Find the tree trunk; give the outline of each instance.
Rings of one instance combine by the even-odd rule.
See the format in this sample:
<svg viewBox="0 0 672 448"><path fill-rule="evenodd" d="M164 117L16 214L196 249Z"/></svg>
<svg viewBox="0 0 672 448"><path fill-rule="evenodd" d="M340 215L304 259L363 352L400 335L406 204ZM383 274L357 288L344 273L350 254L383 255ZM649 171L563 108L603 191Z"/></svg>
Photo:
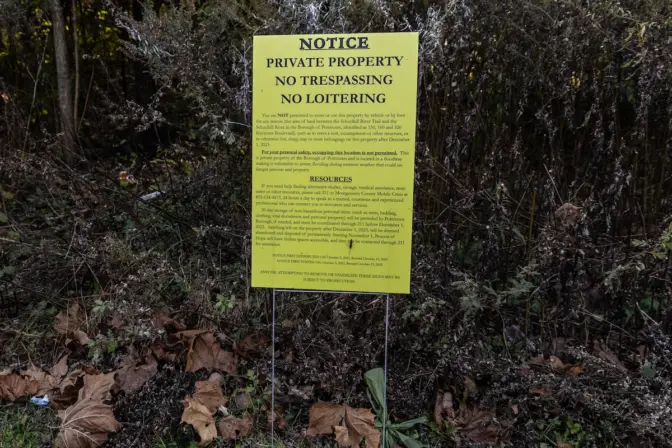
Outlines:
<svg viewBox="0 0 672 448"><path fill-rule="evenodd" d="M63 11L61 4L61 0L49 0L52 18L55 53L55 60L57 71L57 76L59 99L59 112L61 124L63 151L64 160L69 164L73 163L76 152L74 118L70 67L69 63L65 25Z"/></svg>
<svg viewBox="0 0 672 448"><path fill-rule="evenodd" d="M80 76L79 61L79 43L78 34L77 17L76 0L72 0L72 5L71 18L73 38L75 70L74 74L75 78L74 89L74 98L73 102L74 110L73 114L74 130L76 134L78 131L78 125L77 127L78 117L79 91Z"/></svg>

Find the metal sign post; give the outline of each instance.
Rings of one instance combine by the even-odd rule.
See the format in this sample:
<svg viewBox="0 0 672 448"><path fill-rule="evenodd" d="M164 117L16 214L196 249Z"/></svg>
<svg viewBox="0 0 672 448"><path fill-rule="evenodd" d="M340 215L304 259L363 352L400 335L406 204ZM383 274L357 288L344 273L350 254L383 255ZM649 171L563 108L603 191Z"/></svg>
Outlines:
<svg viewBox="0 0 672 448"><path fill-rule="evenodd" d="M272 364L271 368L272 372L271 409L272 414L271 435L271 446L275 448L275 436L274 432L276 419L275 412L275 396L276 374L275 369L276 363L275 350L276 334L275 336L276 320L276 293L298 293L321 294L353 294L375 296L386 296L385 317L384 361L384 397L382 422L383 420L382 434L380 448L385 447L386 435L387 411L387 390L388 368L388 347L389 325L390 294L386 293L379 293L343 291L327 291L307 290L285 289L274 289L272 291Z"/></svg>

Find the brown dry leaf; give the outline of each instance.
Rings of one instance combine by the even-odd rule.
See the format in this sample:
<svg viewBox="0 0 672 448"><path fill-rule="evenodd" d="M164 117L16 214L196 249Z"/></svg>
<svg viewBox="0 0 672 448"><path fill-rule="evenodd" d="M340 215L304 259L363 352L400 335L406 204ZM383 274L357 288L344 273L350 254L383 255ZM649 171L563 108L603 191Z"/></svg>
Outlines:
<svg viewBox="0 0 672 448"><path fill-rule="evenodd" d="M79 379L87 374L81 369L75 369L61 379L57 379L52 390L48 393L53 407L56 409L65 409L75 403L78 399L79 390L83 387L83 382Z"/></svg>
<svg viewBox="0 0 672 448"><path fill-rule="evenodd" d="M569 443L561 441L557 441L556 444L556 448L575 448Z"/></svg>
<svg viewBox="0 0 672 448"><path fill-rule="evenodd" d="M50 373L52 376L60 379L66 375L68 371L67 361L69 356L66 354L51 368Z"/></svg>
<svg viewBox="0 0 672 448"><path fill-rule="evenodd" d="M583 366L579 365L570 365L565 369L564 373L570 376L577 376L583 372Z"/></svg>
<svg viewBox="0 0 672 448"><path fill-rule="evenodd" d="M112 407L92 398L85 398L63 411L59 411L58 415L62 422L55 444L55 448L93 448L101 446L107 439L109 432L117 432L121 426L114 417Z"/></svg>
<svg viewBox="0 0 672 448"><path fill-rule="evenodd" d="M121 318L117 315L116 315L108 322L108 326L112 328L113 329L117 330L121 329L124 325L125 323L122 318Z"/></svg>
<svg viewBox="0 0 672 448"><path fill-rule="evenodd" d="M68 347L72 341L76 341L82 346L86 345L89 341L89 337L81 328L86 322L86 315L76 302L68 308L66 313L61 311L56 316L55 330L57 334L62 335L66 337L65 344Z"/></svg>
<svg viewBox="0 0 672 448"><path fill-rule="evenodd" d="M34 381L36 385L36 391L33 395L41 396L46 394L54 388L57 387L58 380L45 372L40 370L31 369L29 370L19 372L25 379Z"/></svg>
<svg viewBox="0 0 672 448"><path fill-rule="evenodd" d="M303 386L297 387L294 386L290 387L288 394L291 396L295 396L300 398L306 401L311 401L314 394L314 385L307 385Z"/></svg>
<svg viewBox="0 0 672 448"><path fill-rule="evenodd" d="M209 381L197 381L195 384L195 392L193 398L202 404L214 415L217 409L220 405L223 406L227 404L227 400L223 395L220 383L216 381L207 380Z"/></svg>
<svg viewBox="0 0 672 448"><path fill-rule="evenodd" d="M267 426L270 430L275 424L275 428L283 430L287 428L288 425L286 421L283 416L284 410L281 405L276 405L275 412L270 412L272 411L267 412Z"/></svg>
<svg viewBox="0 0 672 448"><path fill-rule="evenodd" d="M11 401L14 401L26 395L35 393L38 388L37 382L30 379L26 379L19 375L13 374L0 376L0 399Z"/></svg>
<svg viewBox="0 0 672 448"><path fill-rule="evenodd" d="M199 434L200 439L199 446L208 446L217 436L217 431L213 414L209 411L207 407L188 396L184 399L184 405L185 407L182 416L181 422L189 424L193 426Z"/></svg>
<svg viewBox="0 0 672 448"><path fill-rule="evenodd" d="M199 332L190 340L189 349L187 355L186 371L191 372L196 372L201 369L205 369L210 372L215 371L222 371L234 375L237 373L237 358L233 353L223 350L220 345L216 342L215 336L211 333ZM182 336L190 332L181 332ZM189 337L194 333L190 333Z"/></svg>
<svg viewBox="0 0 672 448"><path fill-rule="evenodd" d="M460 433L465 435L474 443L494 445L500 442L504 437L502 429L498 423L494 419L495 415L494 411L488 411L476 408L463 408L459 411L457 420L458 424L461 428Z"/></svg>
<svg viewBox="0 0 672 448"><path fill-rule="evenodd" d="M263 335L249 335L236 345L236 350L244 354L263 354L267 350L270 345L270 339L268 336L261 334Z"/></svg>
<svg viewBox="0 0 672 448"><path fill-rule="evenodd" d="M116 377L113 392L116 394L123 391L128 395L138 390L149 380L154 377L158 369L157 363L154 357L150 355L145 358L145 364L137 366L133 356L128 357L122 361L123 367L116 372Z"/></svg>
<svg viewBox="0 0 672 448"><path fill-rule="evenodd" d="M514 404L514 405L511 406L512 412L515 414L513 415L518 415L520 413L520 409L519 406Z"/></svg>
<svg viewBox="0 0 672 448"><path fill-rule="evenodd" d="M91 399L102 402L110 399L110 391L115 382L115 371L107 374L88 375L84 375L82 390L81 388L78 396L78 400Z"/></svg>
<svg viewBox="0 0 672 448"><path fill-rule="evenodd" d="M151 350L157 359L169 362L174 362L177 356L175 353L172 353L165 350L164 345L158 342L154 342L150 347Z"/></svg>
<svg viewBox="0 0 672 448"><path fill-rule="evenodd" d="M186 326L183 324L170 317L168 309L163 309L158 311L152 316L151 320L154 326L159 328L163 327L165 329L170 332L177 332L185 330Z"/></svg>
<svg viewBox="0 0 672 448"><path fill-rule="evenodd" d="M440 429L442 429L444 425L444 416L451 421L454 420L455 416L453 405L453 397L451 393L447 392L437 391L434 412L434 416L435 422Z"/></svg>
<svg viewBox="0 0 672 448"><path fill-rule="evenodd" d="M56 316L56 320L55 329L58 334L67 336L72 334L81 328L86 321L86 316L77 303L75 303L68 307L66 314L61 311Z"/></svg>
<svg viewBox="0 0 672 448"><path fill-rule="evenodd" d="M309 427L305 434L308 436L313 436L331 434L334 432L334 427L339 426L345 415L345 410L343 405L325 403L323 402L318 402L313 404L309 413Z"/></svg>
<svg viewBox="0 0 672 448"><path fill-rule="evenodd" d="M580 208L570 203L566 203L561 206L555 211L555 216L560 222L563 226L567 227L571 227L575 225L580 215Z"/></svg>
<svg viewBox="0 0 672 448"><path fill-rule="evenodd" d="M355 436L353 440L347 427L343 426L336 426L333 428L333 432L335 435L335 439L337 443L341 446L355 447L359 447L362 439L363 438Z"/></svg>
<svg viewBox="0 0 672 448"><path fill-rule="evenodd" d="M595 340L593 345L597 356L601 359L614 366L618 370L624 373L627 373L627 369L622 363L616 355L610 350L606 344L603 344L599 341Z"/></svg>
<svg viewBox="0 0 672 448"><path fill-rule="evenodd" d="M548 396L552 395L551 391L550 391L545 387L534 387L529 389L529 393L530 393L541 396Z"/></svg>
<svg viewBox="0 0 672 448"><path fill-rule="evenodd" d="M561 373L566 374L570 376L576 376L580 374L583 370L583 366L579 365L566 364L562 362L559 358L555 356L551 356L547 359L544 358L542 354L528 361L528 364L533 365L543 365L550 366L552 370Z"/></svg>
<svg viewBox="0 0 672 448"><path fill-rule="evenodd" d="M378 448L380 443L381 432L376 429L374 424L375 414L369 409L365 409L361 408L357 409L349 407L346 403L345 408L345 425L349 432L349 439L355 442L354 446L358 446L363 438L366 442L366 448ZM338 441L338 436L336 440Z"/></svg>
<svg viewBox="0 0 672 448"><path fill-rule="evenodd" d="M366 440L366 446L370 448L378 448L380 441L380 432L375 428L374 421L375 416L370 409L360 409L352 408L345 404L340 405L318 402L311 407L309 417L309 427L306 432L306 436L315 436L335 433L337 442L342 446L359 446L362 440Z"/></svg>
<svg viewBox="0 0 672 448"><path fill-rule="evenodd" d="M243 418L236 418L232 416L227 416L220 421L219 426L219 430L220 434L224 440L235 440L238 438L247 436L251 433L253 426L253 420L251 416L247 416Z"/></svg>
<svg viewBox="0 0 672 448"><path fill-rule="evenodd" d="M79 345L84 346L88 344L90 340L88 336L85 332L81 330L77 330L72 334L72 338L70 338L66 339L66 346L69 346L70 342L75 341L77 341Z"/></svg>

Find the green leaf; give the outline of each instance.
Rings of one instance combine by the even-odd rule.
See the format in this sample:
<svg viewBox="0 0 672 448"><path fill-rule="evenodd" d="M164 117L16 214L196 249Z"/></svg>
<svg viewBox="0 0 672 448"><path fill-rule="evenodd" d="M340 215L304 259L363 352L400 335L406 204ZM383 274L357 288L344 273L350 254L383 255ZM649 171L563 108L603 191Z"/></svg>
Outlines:
<svg viewBox="0 0 672 448"><path fill-rule="evenodd" d="M0 223L7 223L8 221L8 219L7 215L1 212L0 213Z"/></svg>
<svg viewBox="0 0 672 448"><path fill-rule="evenodd" d="M4 275L14 275L16 272L16 267L12 266L5 266L4 268L0 269L0 277L2 277Z"/></svg>
<svg viewBox="0 0 672 448"><path fill-rule="evenodd" d="M424 448L424 445L412 438L400 432L392 430L390 433L394 433L395 438L402 444L408 448Z"/></svg>
<svg viewBox="0 0 672 448"><path fill-rule="evenodd" d="M14 199L15 196L14 193L8 192L3 191L2 193L2 197L3 199L8 201Z"/></svg>
<svg viewBox="0 0 672 448"><path fill-rule="evenodd" d="M382 415L385 402L385 378L383 368L375 368L365 373L365 380L367 387L367 394L377 414L383 418L387 417Z"/></svg>
<svg viewBox="0 0 672 448"><path fill-rule="evenodd" d="M523 244L527 244L527 242L525 238L522 234L516 227L512 227L512 230L516 236L520 239Z"/></svg>
<svg viewBox="0 0 672 448"><path fill-rule="evenodd" d="M647 362L642 368L642 375L646 378L651 379L655 377L656 376L656 372L654 368L649 364Z"/></svg>
<svg viewBox="0 0 672 448"><path fill-rule="evenodd" d="M388 427L395 429L402 430L406 430L411 428L416 425L421 424L425 424L429 421L425 416L419 417L414 419L403 422L391 424Z"/></svg>

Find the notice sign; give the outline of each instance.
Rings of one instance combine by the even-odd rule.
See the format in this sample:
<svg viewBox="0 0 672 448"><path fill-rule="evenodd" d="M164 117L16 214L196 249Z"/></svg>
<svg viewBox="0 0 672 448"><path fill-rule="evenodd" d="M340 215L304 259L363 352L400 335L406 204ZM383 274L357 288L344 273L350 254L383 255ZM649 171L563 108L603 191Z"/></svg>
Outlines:
<svg viewBox="0 0 672 448"><path fill-rule="evenodd" d="M252 285L258 287L396 293L409 293L412 226L417 82L418 33L255 36L253 51L253 180Z"/></svg>

